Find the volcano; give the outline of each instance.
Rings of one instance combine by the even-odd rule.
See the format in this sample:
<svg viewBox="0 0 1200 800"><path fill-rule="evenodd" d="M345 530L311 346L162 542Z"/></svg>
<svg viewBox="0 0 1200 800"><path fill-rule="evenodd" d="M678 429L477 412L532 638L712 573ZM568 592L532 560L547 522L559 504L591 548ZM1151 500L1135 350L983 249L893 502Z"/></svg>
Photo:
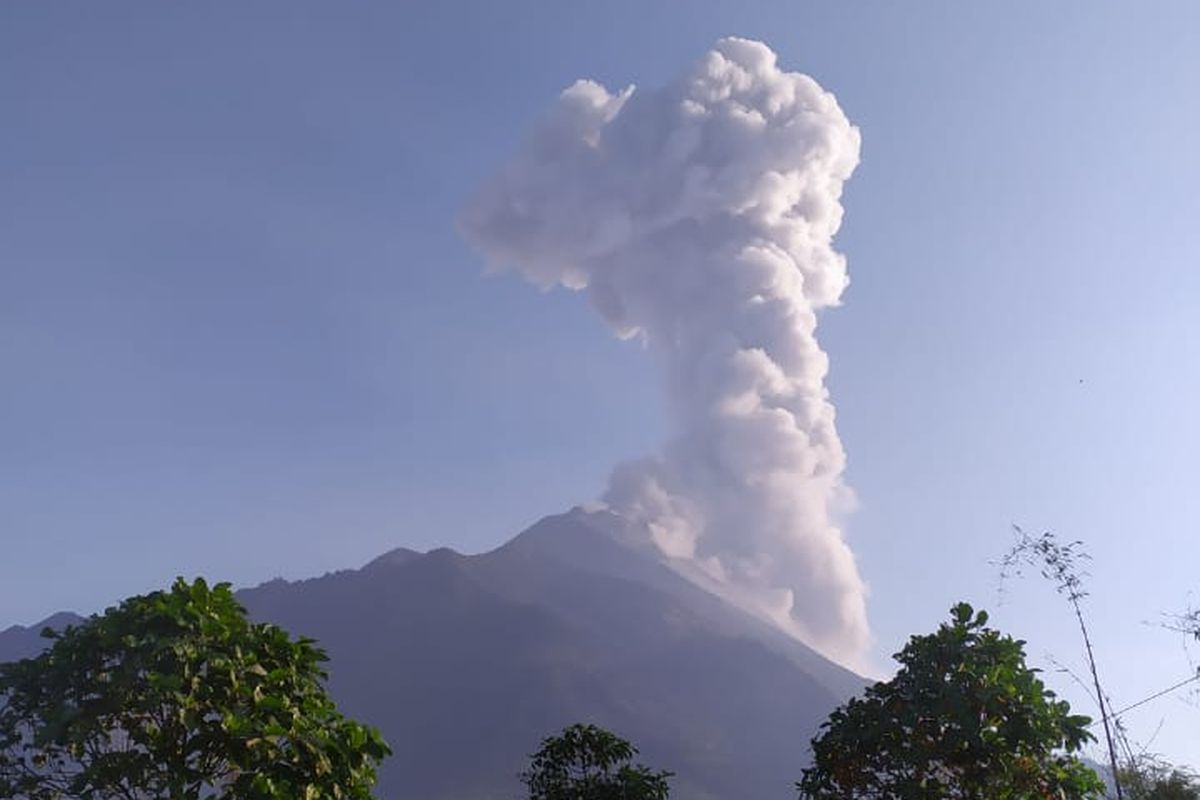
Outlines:
<svg viewBox="0 0 1200 800"><path fill-rule="evenodd" d="M511 800L522 795L518 775L543 737L575 722L593 722L635 742L646 764L673 771L672 796L686 800L764 800L788 796L808 757L808 742L828 713L868 682L776 629L684 579L637 542L646 540L614 513L578 509L543 519L496 550L471 556L440 548L426 553L397 548L362 567L295 582L276 580L238 593L252 616L317 640L329 655L330 689L346 715L377 725L396 752L382 767L377 797L422 800ZM40 625L0 631L0 661L26 657L38 651ZM58 628L81 619L61 613L43 623Z"/></svg>

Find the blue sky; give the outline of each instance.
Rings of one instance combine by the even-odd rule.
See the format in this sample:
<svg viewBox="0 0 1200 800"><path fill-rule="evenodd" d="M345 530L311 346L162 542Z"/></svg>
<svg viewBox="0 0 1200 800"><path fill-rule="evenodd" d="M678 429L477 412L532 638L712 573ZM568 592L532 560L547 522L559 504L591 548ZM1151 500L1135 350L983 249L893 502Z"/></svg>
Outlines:
<svg viewBox="0 0 1200 800"><path fill-rule="evenodd" d="M1089 607L1099 654L1117 706L1136 700L1194 670L1180 640L1156 628L1160 614L1196 602L1200 367L1199 152L1200 8L1190 3L798 3L475 2L428 4L342 3L6 5L0 18L0 545L0 625L31 623L62 607L89 611L185 572L246 584L358 565L393 545L487 550L541 516L597 495L613 463L654 450L666 431L656 373L638 346L615 340L578 295L537 292L512 277L488 277L453 225L466 196L510 153L557 92L578 77L651 86L670 80L725 34L759 38L832 92L863 133L863 161L848 187L840 249L849 256L852 286L819 328L859 508L847 530L872 593L869 608L881 666L910 633L932 629L958 598L995 610L996 623L1029 640L1031 660L1081 666L1069 612L1047 586L1025 579L998 601L996 567L1012 522L1086 540L1092 555ZM1180 696L1159 701L1129 719L1132 734L1168 754L1200 765L1200 709ZM1069 678L1051 673L1050 682L1076 700Z"/></svg>

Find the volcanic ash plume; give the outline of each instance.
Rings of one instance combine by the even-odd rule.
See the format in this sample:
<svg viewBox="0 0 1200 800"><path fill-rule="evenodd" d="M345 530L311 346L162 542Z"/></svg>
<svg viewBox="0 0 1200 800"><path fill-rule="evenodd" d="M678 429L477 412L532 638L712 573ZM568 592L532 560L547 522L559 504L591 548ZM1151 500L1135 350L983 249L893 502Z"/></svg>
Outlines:
<svg viewBox="0 0 1200 800"><path fill-rule="evenodd" d="M844 663L858 663L868 642L863 583L837 522L853 501L842 480L845 458L824 381L829 361L815 338L818 309L836 304L847 283L845 260L830 243L841 222L841 187L857 165L860 139L833 97L808 76L779 70L774 52L759 42L724 38L684 78L661 90L611 93L595 82L581 80L566 90L521 152L480 191L463 215L462 230L496 267L514 269L538 286L586 290L591 303L621 337L641 337L662 365L673 436L657 456L617 467L604 500L613 510L643 524L668 564Z"/></svg>

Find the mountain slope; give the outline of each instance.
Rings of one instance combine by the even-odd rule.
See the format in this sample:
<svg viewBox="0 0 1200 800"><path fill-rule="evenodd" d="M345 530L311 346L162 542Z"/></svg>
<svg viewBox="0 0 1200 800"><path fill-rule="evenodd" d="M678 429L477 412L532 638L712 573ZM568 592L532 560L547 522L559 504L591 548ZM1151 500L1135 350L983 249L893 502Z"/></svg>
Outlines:
<svg viewBox="0 0 1200 800"><path fill-rule="evenodd" d="M443 549L424 554L401 550L386 554L363 568L294 583L276 581L239 593L252 615L316 639L330 654L331 689L345 713L379 726L397 753L382 769L379 797L421 800L462 800L520 797L517 774L542 737L576 721L593 721L637 742L647 763L675 771L673 797L751 800L787 797L805 759L808 739L831 708L861 686L864 681L687 582L652 558L623 543L622 522L609 514L578 511L545 519L498 550L471 557ZM0 635L0 660L11 656L8 632Z"/></svg>
<svg viewBox="0 0 1200 800"><path fill-rule="evenodd" d="M47 641L40 633L47 628L58 630L83 621L83 617L67 612L60 612L35 625L27 627L13 626L0 632L0 662L18 660L35 655L45 647Z"/></svg>

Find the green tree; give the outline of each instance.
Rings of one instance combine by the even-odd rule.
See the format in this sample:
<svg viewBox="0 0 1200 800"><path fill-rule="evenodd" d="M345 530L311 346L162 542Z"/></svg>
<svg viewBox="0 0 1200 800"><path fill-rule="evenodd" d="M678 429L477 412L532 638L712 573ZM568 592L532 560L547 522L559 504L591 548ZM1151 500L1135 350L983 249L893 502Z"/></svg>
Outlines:
<svg viewBox="0 0 1200 800"><path fill-rule="evenodd" d="M226 583L210 588L202 579L191 583L178 579L171 589L133 598L64 632L43 631L53 642L39 657L0 666L0 797L28 800L154 800L245 800L337 798L370 799L377 763L391 752L377 731L340 715L323 687L325 654L308 639L295 640L275 625L251 623Z"/></svg>
<svg viewBox="0 0 1200 800"><path fill-rule="evenodd" d="M541 750L532 756L530 769L520 777L527 786L529 800L665 800L669 795L668 780L673 773L653 770L639 764L630 763L638 751L632 744L595 725L575 725L565 729L560 735L543 739Z"/></svg>
<svg viewBox="0 0 1200 800"><path fill-rule="evenodd" d="M1188 769L1171 765L1158 758L1144 756L1133 760L1120 770L1120 780L1128 800L1200 800L1200 780Z"/></svg>
<svg viewBox="0 0 1200 800"><path fill-rule="evenodd" d="M951 620L931 635L915 636L895 657L902 667L891 681L878 683L831 714L812 744L814 760L797 785L801 798L848 800L852 798L898 798L904 800L1031 800L1035 798L1102 798L1103 782L1073 754L1092 738L1087 729L1088 717L1071 715L1068 703L1056 699L1025 662L1023 643L986 627L987 615L961 603L952 609Z"/></svg>

